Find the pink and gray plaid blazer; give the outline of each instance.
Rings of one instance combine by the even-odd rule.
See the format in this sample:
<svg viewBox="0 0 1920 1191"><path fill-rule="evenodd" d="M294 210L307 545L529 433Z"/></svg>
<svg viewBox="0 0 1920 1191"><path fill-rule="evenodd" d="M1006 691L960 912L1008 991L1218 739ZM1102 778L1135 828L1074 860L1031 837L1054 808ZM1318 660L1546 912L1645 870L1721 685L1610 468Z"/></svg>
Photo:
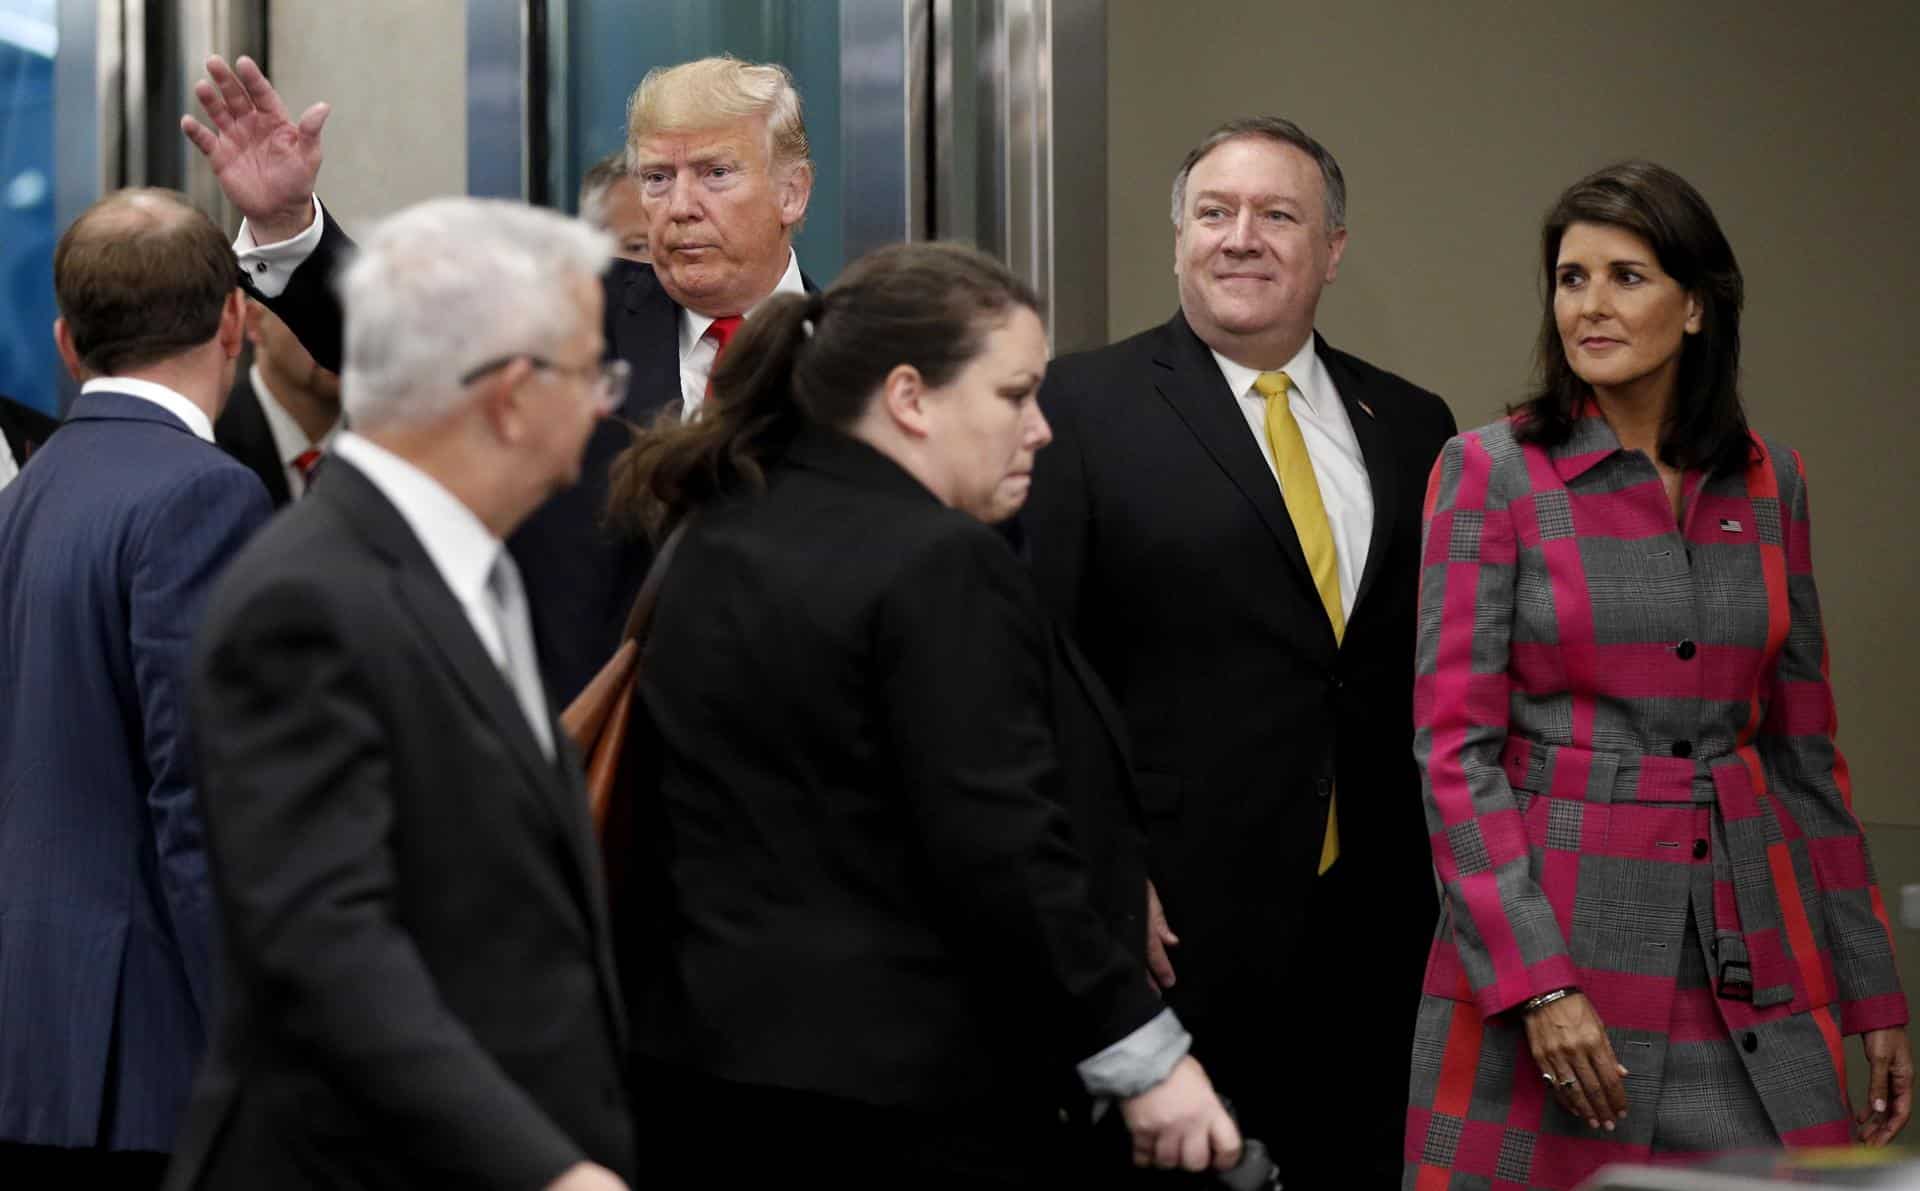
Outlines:
<svg viewBox="0 0 1920 1191"><path fill-rule="evenodd" d="M1644 1158L1644 1127L1588 1138L1553 1105L1529 1057L1514 1007L1534 994L1577 984L1594 1000L1624 1065L1658 1071L1675 990L1670 946L1686 921L1688 874L1711 862L1713 921L1697 924L1711 946L1718 1008L1773 1125L1789 1144L1848 1140L1841 1036L1907 1022L1887 921L1834 739L1835 714L1811 559L1805 479L1798 455L1758 436L1744 474L1686 475L1685 527L1677 527L1655 469L1643 453L1623 450L1603 417L1585 416L1558 448L1518 444L1510 418L1450 440L1430 478L1418 629L1415 725L1430 835L1445 900L1425 979L1407 1139L1408 1187L1519 1187L1559 1185L1549 1151L1561 1142L1607 1146L1616 1161ZM1684 843L1643 827L1673 809L1710 809L1710 837Z"/></svg>

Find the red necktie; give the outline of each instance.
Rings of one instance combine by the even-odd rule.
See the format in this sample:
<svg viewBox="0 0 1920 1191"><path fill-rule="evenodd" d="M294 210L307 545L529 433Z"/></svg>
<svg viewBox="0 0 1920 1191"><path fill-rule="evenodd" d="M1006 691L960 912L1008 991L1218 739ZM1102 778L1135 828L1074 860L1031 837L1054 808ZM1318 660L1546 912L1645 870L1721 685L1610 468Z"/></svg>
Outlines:
<svg viewBox="0 0 1920 1191"><path fill-rule="evenodd" d="M744 322L743 315L727 315L715 319L704 334L703 338L712 339L716 345L716 353L713 363L710 367L706 393L709 398L712 394L712 377L717 369L720 358L730 341Z"/></svg>
<svg viewBox="0 0 1920 1191"><path fill-rule="evenodd" d="M304 486L310 488L314 477L322 458L322 453L318 448L310 446L295 457L291 465L300 473Z"/></svg>

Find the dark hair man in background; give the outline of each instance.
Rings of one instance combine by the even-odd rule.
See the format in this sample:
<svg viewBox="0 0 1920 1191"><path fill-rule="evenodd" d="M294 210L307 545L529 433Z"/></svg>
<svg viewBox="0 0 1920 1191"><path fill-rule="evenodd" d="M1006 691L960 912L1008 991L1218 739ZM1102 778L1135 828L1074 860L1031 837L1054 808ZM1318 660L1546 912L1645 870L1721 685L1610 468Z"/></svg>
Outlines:
<svg viewBox="0 0 1920 1191"><path fill-rule="evenodd" d="M640 264L650 263L646 214L638 186L628 171L625 150L618 150L597 161L584 175L580 186L578 208L581 219L614 237L617 257Z"/></svg>
<svg viewBox="0 0 1920 1191"><path fill-rule="evenodd" d="M75 220L55 249L56 347L81 389L62 428L0 497L0 1040L0 1166L17 1185L156 1185L209 1027L211 896L196 788L190 776L186 700L188 645L215 577L271 509L257 477L214 445L213 432L243 341L243 300L231 247L209 219L172 192L130 189L105 198Z"/></svg>

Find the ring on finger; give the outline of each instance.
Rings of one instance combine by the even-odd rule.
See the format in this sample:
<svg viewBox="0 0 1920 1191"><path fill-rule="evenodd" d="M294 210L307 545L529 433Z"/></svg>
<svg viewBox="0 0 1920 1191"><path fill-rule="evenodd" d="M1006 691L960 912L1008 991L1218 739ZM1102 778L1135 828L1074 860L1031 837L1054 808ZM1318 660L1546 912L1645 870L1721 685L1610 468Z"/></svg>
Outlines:
<svg viewBox="0 0 1920 1191"><path fill-rule="evenodd" d="M1570 1089L1578 1085L1578 1081L1574 1078L1569 1077L1558 1081L1558 1086L1562 1089Z"/></svg>

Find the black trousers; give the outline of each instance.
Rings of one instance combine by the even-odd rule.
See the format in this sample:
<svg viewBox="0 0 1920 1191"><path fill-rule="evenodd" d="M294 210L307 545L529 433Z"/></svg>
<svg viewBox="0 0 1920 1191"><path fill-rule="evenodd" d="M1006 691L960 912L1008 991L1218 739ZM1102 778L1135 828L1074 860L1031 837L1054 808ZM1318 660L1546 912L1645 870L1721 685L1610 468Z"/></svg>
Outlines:
<svg viewBox="0 0 1920 1191"><path fill-rule="evenodd" d="M874 1106L823 1094L735 1083L674 1067L643 1061L636 1067L635 1100L642 1143L637 1185L699 1189L822 1186L848 1191L914 1188L929 1191L1022 1191L1088 1184L1060 1181L1063 1166L1073 1160L1068 1127L1041 1103L995 1103L939 1112Z"/></svg>
<svg viewBox="0 0 1920 1191"><path fill-rule="evenodd" d="M1195 1037L1195 1052L1221 1094L1229 1099L1245 1134L1264 1141L1289 1191L1391 1191L1400 1186L1413 1031L1431 921L1383 921L1378 896L1339 864L1314 882L1301 943L1275 964L1273 976L1234 980L1204 1016L1179 1010Z"/></svg>
<svg viewBox="0 0 1920 1191"><path fill-rule="evenodd" d="M0 1142L0 1185L12 1191L39 1191L43 1188L53 1191L149 1191L161 1185L169 1154L134 1151L118 1152L89 1149L71 1149Z"/></svg>

